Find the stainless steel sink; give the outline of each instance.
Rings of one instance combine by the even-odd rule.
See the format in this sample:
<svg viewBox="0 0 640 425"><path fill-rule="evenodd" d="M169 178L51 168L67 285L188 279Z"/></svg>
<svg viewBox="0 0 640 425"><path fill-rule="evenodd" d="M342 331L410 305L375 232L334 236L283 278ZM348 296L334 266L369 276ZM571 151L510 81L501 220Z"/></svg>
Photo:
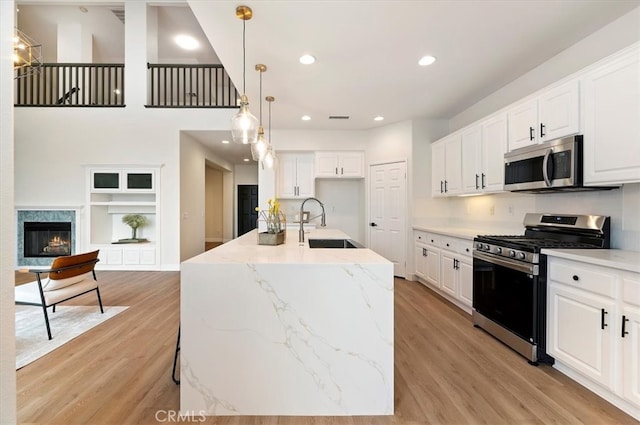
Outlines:
<svg viewBox="0 0 640 425"><path fill-rule="evenodd" d="M351 239L308 239L310 249L311 248L337 248L341 249L350 248L365 248L357 242Z"/></svg>

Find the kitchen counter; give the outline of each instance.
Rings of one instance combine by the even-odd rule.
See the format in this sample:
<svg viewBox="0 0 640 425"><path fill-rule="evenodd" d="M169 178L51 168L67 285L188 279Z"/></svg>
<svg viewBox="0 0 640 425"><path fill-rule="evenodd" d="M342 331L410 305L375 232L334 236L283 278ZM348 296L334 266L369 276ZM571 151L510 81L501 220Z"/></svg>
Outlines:
<svg viewBox="0 0 640 425"><path fill-rule="evenodd" d="M589 263L633 272L640 273L640 252L615 249L543 249L540 253L550 256Z"/></svg>
<svg viewBox="0 0 640 425"><path fill-rule="evenodd" d="M430 232L464 239L471 240L479 235L512 235L514 234L519 235L524 233L522 226L518 227L511 224L500 228L485 226L471 227L460 227L453 225L427 224L420 224L414 223L413 228L415 230Z"/></svg>
<svg viewBox="0 0 640 425"><path fill-rule="evenodd" d="M276 246L257 245L256 230L183 262L181 269L181 412L204 412L208 415L392 415L394 411L393 328L393 264L369 249L312 249L298 243L298 232L288 232L286 243ZM339 239L348 237L337 230L317 229L305 234L305 239L314 238Z"/></svg>

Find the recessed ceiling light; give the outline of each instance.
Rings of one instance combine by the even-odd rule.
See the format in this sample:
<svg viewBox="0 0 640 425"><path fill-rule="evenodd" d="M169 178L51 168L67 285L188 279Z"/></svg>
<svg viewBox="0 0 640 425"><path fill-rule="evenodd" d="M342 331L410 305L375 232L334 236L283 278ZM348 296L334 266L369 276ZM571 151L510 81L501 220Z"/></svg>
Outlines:
<svg viewBox="0 0 640 425"><path fill-rule="evenodd" d="M249 159L247 158L243 158L244 163L245 162L249 162Z"/></svg>
<svg viewBox="0 0 640 425"><path fill-rule="evenodd" d="M224 144L228 144L230 143L229 140L222 140L221 143Z"/></svg>
<svg viewBox="0 0 640 425"><path fill-rule="evenodd" d="M199 47L199 43L196 39L191 36L187 35L177 35L174 39L175 43L182 48L186 50L194 50L198 48Z"/></svg>
<svg viewBox="0 0 640 425"><path fill-rule="evenodd" d="M311 119L311 117L307 115L305 115L301 117L301 120L306 121L312 120Z"/></svg>
<svg viewBox="0 0 640 425"><path fill-rule="evenodd" d="M376 121L380 121L384 120L384 117L382 116L378 116L374 117L375 122Z"/></svg>
<svg viewBox="0 0 640 425"><path fill-rule="evenodd" d="M308 65L313 64L316 60L317 59L313 56L308 54L305 54L299 58L300 63L303 64Z"/></svg>
<svg viewBox="0 0 640 425"><path fill-rule="evenodd" d="M433 56L428 55L423 57L418 61L418 64L421 66L427 66L433 64L436 60L437 59Z"/></svg>

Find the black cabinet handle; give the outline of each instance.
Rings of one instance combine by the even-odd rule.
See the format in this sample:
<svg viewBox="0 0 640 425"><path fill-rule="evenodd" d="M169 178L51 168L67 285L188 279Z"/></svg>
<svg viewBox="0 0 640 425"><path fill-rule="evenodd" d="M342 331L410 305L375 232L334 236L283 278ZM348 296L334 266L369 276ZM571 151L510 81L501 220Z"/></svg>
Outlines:
<svg viewBox="0 0 640 425"><path fill-rule="evenodd" d="M375 227L379 226L374 222L371 222L370 225L371 227Z"/></svg>
<svg viewBox="0 0 640 425"><path fill-rule="evenodd" d="M626 322L630 321L629 320L624 314L622 317L621 336L622 338L626 337L624 336L630 333L629 332L625 330L626 326Z"/></svg>
<svg viewBox="0 0 640 425"><path fill-rule="evenodd" d="M578 281L579 280L579 276L577 275L573 275L572 278L574 281Z"/></svg>
<svg viewBox="0 0 640 425"><path fill-rule="evenodd" d="M335 170L335 174L338 175L338 167L336 167Z"/></svg>
<svg viewBox="0 0 640 425"><path fill-rule="evenodd" d="M479 179L479 175L477 173L475 176L475 188L478 189L479 189L479 182L478 184Z"/></svg>
<svg viewBox="0 0 640 425"><path fill-rule="evenodd" d="M444 182L444 192L446 193L448 191L447 187L447 183L448 183L446 179Z"/></svg>
<svg viewBox="0 0 640 425"><path fill-rule="evenodd" d="M604 330L606 326L608 326L609 325L605 323L605 318L606 314L608 314L604 308L602 308L601 311L601 329Z"/></svg>
<svg viewBox="0 0 640 425"><path fill-rule="evenodd" d="M342 176L344 174L344 170L342 166L341 171Z"/></svg>
<svg viewBox="0 0 640 425"><path fill-rule="evenodd" d="M530 140L533 141L534 139L534 128L532 127L530 127Z"/></svg>
<svg viewBox="0 0 640 425"><path fill-rule="evenodd" d="M428 255L426 253L426 248L422 248L422 255L424 256Z"/></svg>
<svg viewBox="0 0 640 425"><path fill-rule="evenodd" d="M485 180L486 176L483 172L482 175L482 187L483 189L486 187Z"/></svg>
<svg viewBox="0 0 640 425"><path fill-rule="evenodd" d="M540 138L545 137L544 128L545 130L545 125L542 123L540 123Z"/></svg>
<svg viewBox="0 0 640 425"><path fill-rule="evenodd" d="M443 186L443 182L441 179L440 184L440 192L443 193L444 193Z"/></svg>
<svg viewBox="0 0 640 425"><path fill-rule="evenodd" d="M448 248L450 246L448 242L446 245Z"/></svg>

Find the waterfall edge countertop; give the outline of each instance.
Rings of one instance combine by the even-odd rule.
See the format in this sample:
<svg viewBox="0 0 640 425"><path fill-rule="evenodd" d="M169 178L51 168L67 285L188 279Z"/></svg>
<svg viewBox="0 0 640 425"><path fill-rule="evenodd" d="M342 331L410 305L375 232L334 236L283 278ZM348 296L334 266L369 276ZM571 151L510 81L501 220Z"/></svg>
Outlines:
<svg viewBox="0 0 640 425"><path fill-rule="evenodd" d="M288 232L286 243L277 246L259 245L254 231L183 262L181 268L180 412L202 412L205 416L232 415L287 415L301 416L394 415L394 291L393 264L371 250L364 248L331 249L309 248L308 239L348 239L344 233L329 229L316 229L305 235L305 245L299 246L297 232Z"/></svg>
<svg viewBox="0 0 640 425"><path fill-rule="evenodd" d="M366 248L343 249L309 248L309 239L346 239L350 237L339 230L333 229L319 228L305 232L305 240L302 246L298 243L298 231L287 231L287 236L284 244L274 246L268 245L258 245L257 238L257 231L253 230L242 236L185 261L184 263L248 263L261 264L265 263L280 264L301 264L305 263L326 264L338 264L351 263L355 264L390 263L388 260L371 250Z"/></svg>

